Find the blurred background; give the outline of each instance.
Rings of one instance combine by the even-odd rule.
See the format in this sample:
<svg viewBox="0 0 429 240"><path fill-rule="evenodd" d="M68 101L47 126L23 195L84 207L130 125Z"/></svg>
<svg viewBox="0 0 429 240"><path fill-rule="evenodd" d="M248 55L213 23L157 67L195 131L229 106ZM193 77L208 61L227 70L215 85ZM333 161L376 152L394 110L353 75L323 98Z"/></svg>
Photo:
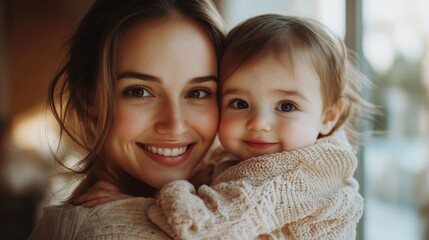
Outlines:
<svg viewBox="0 0 429 240"><path fill-rule="evenodd" d="M372 240L387 239L402 239L406 240L429 239L429 13L429 0L229 0L214 0L230 28L246 18L263 13L276 13L311 17L322 22L345 40L348 46L356 52L362 69L371 79L375 87L366 93L367 99L381 106L382 116L376 118L372 124L365 129L378 131L361 150L359 167L356 176L360 180L361 190L366 202L364 215L359 226L358 239ZM45 119L43 112L48 85L58 68L64 54L64 43L70 37L78 22L93 1L89 0L0 0L0 236L4 239L27 239L44 205L48 203L50 194L58 190L57 183L50 178L58 169L51 158L47 147L55 128L49 120Z"/></svg>

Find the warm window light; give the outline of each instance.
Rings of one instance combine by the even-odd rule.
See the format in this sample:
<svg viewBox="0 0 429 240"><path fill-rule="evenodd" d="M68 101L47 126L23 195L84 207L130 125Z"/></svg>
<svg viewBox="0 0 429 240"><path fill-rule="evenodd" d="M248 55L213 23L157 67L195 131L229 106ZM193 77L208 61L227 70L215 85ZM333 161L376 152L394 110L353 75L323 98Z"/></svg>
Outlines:
<svg viewBox="0 0 429 240"><path fill-rule="evenodd" d="M400 52L407 60L412 61L417 61L422 58L422 54L424 53L424 44L423 40L420 36L420 33L417 32L410 23L398 23L394 28L394 37L397 47Z"/></svg>
<svg viewBox="0 0 429 240"><path fill-rule="evenodd" d="M271 0L259 1L237 0L231 1L223 1L223 14L229 29L235 26L243 20L256 15L268 13L273 13L298 16L309 17L320 21L324 24L336 34L341 37L345 37L345 17L344 13L345 5L345 0L303 0L287 1Z"/></svg>
<svg viewBox="0 0 429 240"><path fill-rule="evenodd" d="M53 143L56 138L55 131L55 126L52 122L52 120L45 116L40 107L36 107L35 110L30 111L27 113L22 115L13 120L13 124L12 135L13 141L19 149L26 150L34 151L44 156L50 156L49 143Z"/></svg>
<svg viewBox="0 0 429 240"><path fill-rule="evenodd" d="M364 38L363 51L366 58L370 64L377 72L384 73L388 71L391 67L395 59L395 48L394 43L392 39L388 34L378 33L368 33Z"/></svg>

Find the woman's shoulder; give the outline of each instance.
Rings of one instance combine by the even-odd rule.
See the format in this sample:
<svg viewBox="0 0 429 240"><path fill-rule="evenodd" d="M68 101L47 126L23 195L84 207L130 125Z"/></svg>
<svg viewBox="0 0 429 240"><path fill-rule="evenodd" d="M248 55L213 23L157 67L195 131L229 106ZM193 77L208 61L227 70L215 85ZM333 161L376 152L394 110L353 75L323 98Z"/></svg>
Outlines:
<svg viewBox="0 0 429 240"><path fill-rule="evenodd" d="M68 204L64 205L47 206L44 209L41 217L38 221L29 240L36 239L73 239L81 225L82 225L89 211L90 210L79 206L75 206Z"/></svg>
<svg viewBox="0 0 429 240"><path fill-rule="evenodd" d="M167 235L149 220L147 213L148 208L154 204L156 200L149 198L136 197L116 201L91 208L88 213L87 218L88 224L82 225L79 230L78 239L105 238L120 236L127 239L170 239Z"/></svg>
<svg viewBox="0 0 429 240"><path fill-rule="evenodd" d="M154 200L149 198L130 198L128 199L120 200L97 206L93 208L84 208L80 206L68 205L46 207L42 217L36 227L31 239L96 239L101 238L105 239L114 238L120 236L129 239L169 239L167 235L150 222L147 216L147 208L154 204Z"/></svg>

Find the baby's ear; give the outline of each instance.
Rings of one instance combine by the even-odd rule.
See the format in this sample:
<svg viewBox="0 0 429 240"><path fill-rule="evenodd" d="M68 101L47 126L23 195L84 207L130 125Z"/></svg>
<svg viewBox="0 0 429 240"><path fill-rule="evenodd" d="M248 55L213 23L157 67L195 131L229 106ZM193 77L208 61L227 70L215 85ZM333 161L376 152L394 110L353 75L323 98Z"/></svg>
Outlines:
<svg viewBox="0 0 429 240"><path fill-rule="evenodd" d="M344 102L342 98L340 98L340 99L325 110L323 116L322 120L322 124L319 135L326 135L330 134L332 130L336 125L342 114L344 110Z"/></svg>

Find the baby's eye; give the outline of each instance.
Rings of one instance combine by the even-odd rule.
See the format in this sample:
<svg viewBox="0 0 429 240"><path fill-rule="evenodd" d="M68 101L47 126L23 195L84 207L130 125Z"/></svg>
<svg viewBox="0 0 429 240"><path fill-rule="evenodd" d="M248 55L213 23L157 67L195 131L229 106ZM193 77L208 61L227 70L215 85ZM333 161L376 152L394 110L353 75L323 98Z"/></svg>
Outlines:
<svg viewBox="0 0 429 240"><path fill-rule="evenodd" d="M236 99L232 101L231 101L230 105L232 108L239 109L244 109L249 108L249 104L245 101L241 99Z"/></svg>
<svg viewBox="0 0 429 240"><path fill-rule="evenodd" d="M127 88L123 91L123 95L127 97L134 98L142 98L149 97L153 96L148 90L142 87L134 86Z"/></svg>
<svg viewBox="0 0 429 240"><path fill-rule="evenodd" d="M186 98L194 98L201 99L209 97L212 94L206 90L201 89L191 90L187 95L186 93Z"/></svg>
<svg viewBox="0 0 429 240"><path fill-rule="evenodd" d="M296 106L292 103L288 102L282 102L284 103L280 103L275 109L279 111L286 112L288 112L296 110Z"/></svg>

